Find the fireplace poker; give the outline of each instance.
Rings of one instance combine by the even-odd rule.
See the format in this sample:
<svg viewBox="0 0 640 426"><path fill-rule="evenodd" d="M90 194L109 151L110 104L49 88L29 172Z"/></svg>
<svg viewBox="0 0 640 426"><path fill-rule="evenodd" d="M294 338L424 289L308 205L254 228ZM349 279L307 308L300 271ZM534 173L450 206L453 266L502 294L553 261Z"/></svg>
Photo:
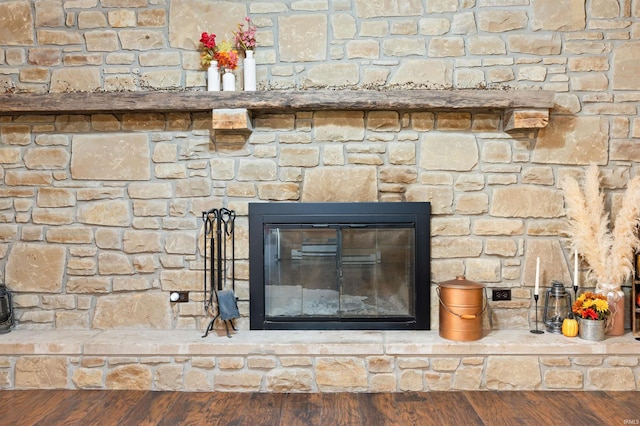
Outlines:
<svg viewBox="0 0 640 426"><path fill-rule="evenodd" d="M225 242L228 237L231 239L231 282L232 290L235 291L235 243L234 226L236 215L234 211L223 208L221 211L221 219L224 225ZM223 289L227 287L227 263L227 247L226 243L224 245L224 269L225 273L224 278L224 284Z"/></svg>
<svg viewBox="0 0 640 426"><path fill-rule="evenodd" d="M213 232L214 228L214 224L209 215L213 213L214 209L202 212L202 216L204 229L203 237L204 243L204 264L203 271L204 280L203 284L204 302L205 311L209 311L213 304L213 291L209 291L207 295L207 254L209 250L213 250L210 257L210 283L209 288L213 290L214 275L214 262L213 249L215 241ZM207 242L210 245L207 247Z"/></svg>

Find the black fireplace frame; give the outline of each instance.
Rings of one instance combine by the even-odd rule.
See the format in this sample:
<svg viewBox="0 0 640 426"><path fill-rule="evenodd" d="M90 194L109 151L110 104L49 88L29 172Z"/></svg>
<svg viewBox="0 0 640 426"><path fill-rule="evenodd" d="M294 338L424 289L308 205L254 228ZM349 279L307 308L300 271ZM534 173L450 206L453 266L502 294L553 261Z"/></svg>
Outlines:
<svg viewBox="0 0 640 426"><path fill-rule="evenodd" d="M333 330L337 329L350 330L430 330L430 202L416 202L308 203L274 202L272 203L249 203L249 223L250 329L255 330ZM302 319L298 317L269 320L265 316L265 293L264 260L265 252L264 225L289 225L293 224L318 225L326 223L361 226L365 224L412 224L414 228L415 252L415 304L413 317L374 319L365 318L345 319Z"/></svg>

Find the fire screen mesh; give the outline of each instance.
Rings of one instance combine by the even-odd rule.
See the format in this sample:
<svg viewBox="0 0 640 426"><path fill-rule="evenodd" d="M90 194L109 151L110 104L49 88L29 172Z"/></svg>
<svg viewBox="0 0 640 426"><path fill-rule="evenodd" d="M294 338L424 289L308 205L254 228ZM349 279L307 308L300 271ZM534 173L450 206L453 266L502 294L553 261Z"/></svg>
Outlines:
<svg viewBox="0 0 640 426"><path fill-rule="evenodd" d="M265 315L268 320L278 317L316 317L353 318L413 317L415 280L413 255L415 248L413 230L400 226L392 228L370 225L365 228L335 227L328 229L290 229L280 226L267 228L265 239L269 242L265 251Z"/></svg>

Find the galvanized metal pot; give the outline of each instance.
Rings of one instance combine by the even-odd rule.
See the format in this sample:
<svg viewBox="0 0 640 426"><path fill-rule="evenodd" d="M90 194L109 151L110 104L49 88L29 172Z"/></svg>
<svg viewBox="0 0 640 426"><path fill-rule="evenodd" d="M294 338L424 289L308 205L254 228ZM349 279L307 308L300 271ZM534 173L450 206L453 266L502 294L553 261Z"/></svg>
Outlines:
<svg viewBox="0 0 640 426"><path fill-rule="evenodd" d="M600 341L605 339L605 334L606 320L592 320L580 318L578 319L579 327L579 337L586 340L596 341Z"/></svg>

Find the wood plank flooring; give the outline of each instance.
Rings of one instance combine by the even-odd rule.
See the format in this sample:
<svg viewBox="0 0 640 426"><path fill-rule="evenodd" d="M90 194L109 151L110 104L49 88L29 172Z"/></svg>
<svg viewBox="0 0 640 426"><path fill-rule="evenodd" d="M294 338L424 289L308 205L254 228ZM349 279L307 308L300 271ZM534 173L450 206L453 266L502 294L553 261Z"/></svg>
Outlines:
<svg viewBox="0 0 640 426"><path fill-rule="evenodd" d="M211 425L468 425L640 425L640 392L567 391L476 391L368 394L359 393L289 394L196 392L109 391L97 390L20 390L16 391L0 391L0 424L7 425Z"/></svg>

